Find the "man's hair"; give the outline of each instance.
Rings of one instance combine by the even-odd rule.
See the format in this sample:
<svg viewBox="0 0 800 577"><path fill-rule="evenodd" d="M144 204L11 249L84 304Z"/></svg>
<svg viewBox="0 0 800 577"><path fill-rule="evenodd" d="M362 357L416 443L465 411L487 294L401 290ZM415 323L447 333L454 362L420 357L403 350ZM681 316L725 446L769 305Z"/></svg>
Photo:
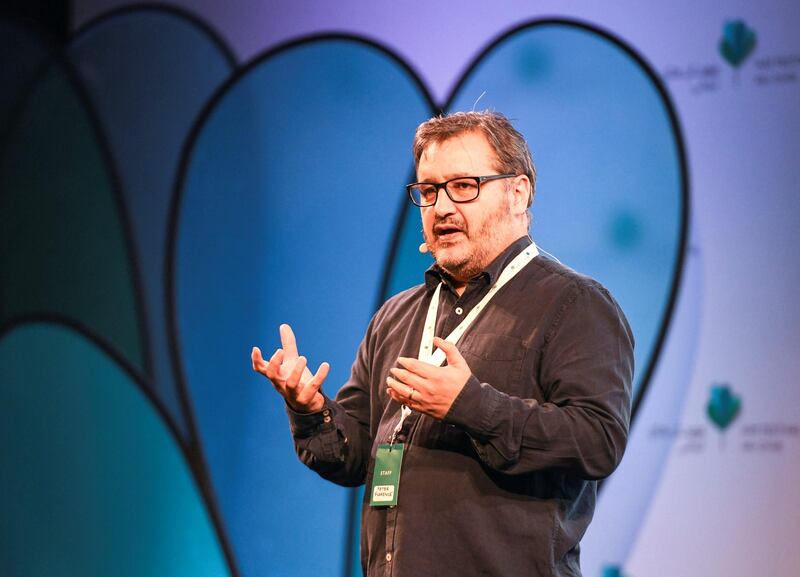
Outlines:
<svg viewBox="0 0 800 577"><path fill-rule="evenodd" d="M431 118L418 126L412 146L416 169L424 151L429 145L442 142L465 132L479 131L486 137L498 160L498 165L494 168L500 173L526 174L531 181L531 195L528 201L528 207L532 203L536 182L536 172L528 145L524 138L504 115L493 111L478 111L456 112Z"/></svg>

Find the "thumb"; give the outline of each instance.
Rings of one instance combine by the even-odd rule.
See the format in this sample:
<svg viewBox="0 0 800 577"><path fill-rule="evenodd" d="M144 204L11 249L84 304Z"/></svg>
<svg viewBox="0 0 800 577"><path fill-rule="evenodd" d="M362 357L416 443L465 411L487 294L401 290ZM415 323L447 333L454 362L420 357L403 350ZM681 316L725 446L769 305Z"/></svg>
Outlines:
<svg viewBox="0 0 800 577"><path fill-rule="evenodd" d="M456 366L465 365L466 361L458 350L455 344L438 337L434 337L433 342L434 346L442 349L445 354L449 366Z"/></svg>

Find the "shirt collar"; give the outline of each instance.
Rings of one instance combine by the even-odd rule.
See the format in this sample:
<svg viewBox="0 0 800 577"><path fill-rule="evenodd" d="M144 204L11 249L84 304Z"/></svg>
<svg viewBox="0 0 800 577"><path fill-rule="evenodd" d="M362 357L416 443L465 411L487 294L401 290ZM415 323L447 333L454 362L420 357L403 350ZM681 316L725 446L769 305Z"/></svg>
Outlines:
<svg viewBox="0 0 800 577"><path fill-rule="evenodd" d="M523 250L533 242L528 234L516 240L511 244L486 267L486 269L471 279L469 284L480 282L490 286L495 282L505 267ZM425 282L427 290L433 290L440 282L444 282L446 286L452 289L452 282L449 275L435 263L425 272Z"/></svg>

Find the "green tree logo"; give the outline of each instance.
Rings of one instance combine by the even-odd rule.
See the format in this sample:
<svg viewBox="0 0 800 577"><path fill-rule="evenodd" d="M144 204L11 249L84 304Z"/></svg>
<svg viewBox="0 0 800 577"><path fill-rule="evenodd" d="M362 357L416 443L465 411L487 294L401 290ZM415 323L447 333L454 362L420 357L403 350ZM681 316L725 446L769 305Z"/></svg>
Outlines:
<svg viewBox="0 0 800 577"><path fill-rule="evenodd" d="M723 57L736 71L755 49L757 42L757 37L755 31L747 26L743 20L733 20L725 22L723 26L722 37L719 44L719 51Z"/></svg>
<svg viewBox="0 0 800 577"><path fill-rule="evenodd" d="M628 577L628 575L623 572L621 567L616 565L606 565L602 571L602 577Z"/></svg>
<svg viewBox="0 0 800 577"><path fill-rule="evenodd" d="M741 408L741 399L733 393L728 384L714 384L711 388L711 394L706 408L708 416L721 432L724 432L729 426L738 416Z"/></svg>

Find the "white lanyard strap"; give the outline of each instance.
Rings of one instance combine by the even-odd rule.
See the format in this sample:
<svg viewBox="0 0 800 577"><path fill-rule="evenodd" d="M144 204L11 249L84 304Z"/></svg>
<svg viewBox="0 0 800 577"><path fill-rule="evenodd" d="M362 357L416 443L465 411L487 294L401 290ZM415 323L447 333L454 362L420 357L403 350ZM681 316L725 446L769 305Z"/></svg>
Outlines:
<svg viewBox="0 0 800 577"><path fill-rule="evenodd" d="M511 261L503 270L496 281L479 303L475 305L469 313L462 321L444 340L456 344L478 316L486 307L495 294L534 258L540 253L535 244L531 244ZM418 359L439 367L445 360L445 353L440 349L433 350L433 342L435 327L439 304L439 297L442 284L441 282L436 289L429 305L420 345Z"/></svg>
<svg viewBox="0 0 800 577"><path fill-rule="evenodd" d="M512 260L503 270L496 281L479 303L475 305L469 313L462 321L444 340L456 344L482 311L486 309L489 302L495 294L534 258L539 254L538 248L532 243ZM443 283L439 282L435 290L428 308L419 350L418 359L436 366L441 366L446 358L445 352L438 348L434 350L433 341L439 305L441 287ZM392 443L400 431L405 420L412 410L403 404L401 412L401 418L393 432Z"/></svg>

